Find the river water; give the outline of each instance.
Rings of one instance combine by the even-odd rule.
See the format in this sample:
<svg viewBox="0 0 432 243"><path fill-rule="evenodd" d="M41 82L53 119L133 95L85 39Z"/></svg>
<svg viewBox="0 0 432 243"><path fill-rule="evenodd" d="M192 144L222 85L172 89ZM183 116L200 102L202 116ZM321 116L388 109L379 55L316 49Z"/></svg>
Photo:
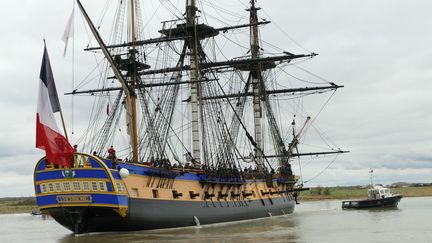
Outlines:
<svg viewBox="0 0 432 243"><path fill-rule="evenodd" d="M98 233L76 236L51 219L44 219L40 216L32 216L28 214L0 215L0 242L68 242L80 243L85 242L99 242L103 243L116 242L172 242L179 243L188 242L223 243L252 242L256 243L263 242L347 242L351 243L362 242L406 242L415 243L419 242L432 243L432 196L423 198L403 198L397 209L363 210L341 210L341 201L305 202L298 206L293 214L286 216L269 218L244 222L178 229L147 231L123 233Z"/></svg>

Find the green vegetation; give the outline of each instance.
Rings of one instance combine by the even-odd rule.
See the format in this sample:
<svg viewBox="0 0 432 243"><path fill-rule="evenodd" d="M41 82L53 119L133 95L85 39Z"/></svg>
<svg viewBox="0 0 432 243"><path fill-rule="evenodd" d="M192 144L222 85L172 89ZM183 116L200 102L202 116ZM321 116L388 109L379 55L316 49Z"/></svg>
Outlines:
<svg viewBox="0 0 432 243"><path fill-rule="evenodd" d="M20 198L0 198L0 214L17 213L29 213L33 210L37 211L38 209L37 208L36 201L34 197L22 197Z"/></svg>
<svg viewBox="0 0 432 243"><path fill-rule="evenodd" d="M307 201L316 200L321 200L338 199L342 200L351 199L359 199L367 197L367 190L368 188L360 186L346 187L325 187L317 186L319 187L312 188L308 191L304 191L300 193L299 200ZM414 185L412 186L408 186L395 188L391 188L392 192L401 194L405 197L419 197L432 196L432 186L420 186Z"/></svg>

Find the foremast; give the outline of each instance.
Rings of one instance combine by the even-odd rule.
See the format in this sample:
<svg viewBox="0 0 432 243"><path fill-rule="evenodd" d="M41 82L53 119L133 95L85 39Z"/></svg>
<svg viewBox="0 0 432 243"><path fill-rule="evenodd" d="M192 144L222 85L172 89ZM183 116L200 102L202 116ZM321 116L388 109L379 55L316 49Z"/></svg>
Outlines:
<svg viewBox="0 0 432 243"><path fill-rule="evenodd" d="M130 82L131 89L134 90L136 89L136 79L137 75L136 60L135 54L137 53L136 46L135 19L135 0L130 0L131 14L131 39L132 47L130 51L130 55L131 55L130 59L133 63L133 66L131 70L129 70ZM131 132L130 137L131 135L132 153L132 162L138 162L138 140L137 117L137 96L133 94L130 98L131 116Z"/></svg>
<svg viewBox="0 0 432 243"><path fill-rule="evenodd" d="M138 162L139 153L138 150L138 138L137 115L137 103L136 84L138 73L141 69L149 68L149 66L136 61L136 55L138 52L136 48L135 19L135 0L130 0L131 12L131 48L129 51L129 58L127 59L114 60L105 44L99 34L96 28L79 0L76 1L83 15L102 51L105 57L110 64L116 78L121 83L121 87L125 94L125 99L127 114L128 132L131 138L132 156L132 162ZM123 74L122 71L127 71L126 78ZM129 81L126 79L129 78Z"/></svg>

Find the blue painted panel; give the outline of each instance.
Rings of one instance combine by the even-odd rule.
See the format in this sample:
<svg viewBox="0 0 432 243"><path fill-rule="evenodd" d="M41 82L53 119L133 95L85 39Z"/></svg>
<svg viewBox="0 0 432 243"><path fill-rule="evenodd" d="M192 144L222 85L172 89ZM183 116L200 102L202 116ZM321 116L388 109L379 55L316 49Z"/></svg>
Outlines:
<svg viewBox="0 0 432 243"><path fill-rule="evenodd" d="M90 157L88 157L88 161L89 161L93 169L94 168L102 168L102 166L94 159Z"/></svg>
<svg viewBox="0 0 432 243"><path fill-rule="evenodd" d="M148 167L140 166L136 164L123 163L119 163L119 167L128 169L130 174L133 174L147 176L165 176L169 177L170 175L172 176L174 172L169 170L157 168ZM186 172L184 173L175 175L175 179L181 180L202 181L208 180L208 176L204 174L196 175L198 174ZM215 182L220 182L222 183L226 182L230 182L234 183L239 182L241 182L237 180L227 181L226 179L216 177L218 178L213 178L214 183ZM256 180L248 180L252 182ZM263 180L257 180L260 181L265 181ZM114 172L117 173L118 175L118 172Z"/></svg>
<svg viewBox="0 0 432 243"><path fill-rule="evenodd" d="M113 187L111 182L107 182L106 184L108 192L113 192L113 190L114 192Z"/></svg>
<svg viewBox="0 0 432 243"><path fill-rule="evenodd" d="M40 185L34 185L36 189L36 194L40 194L41 192Z"/></svg>
<svg viewBox="0 0 432 243"><path fill-rule="evenodd" d="M121 179L119 172L116 170L111 170L111 174L112 174L114 179L118 180L122 180Z"/></svg>
<svg viewBox="0 0 432 243"><path fill-rule="evenodd" d="M125 168L129 170L130 174L145 175L149 176L162 175L168 175L173 172L165 169L153 168L145 167L132 164L119 163L119 167L121 168ZM176 179L187 180L191 180L198 181L206 177L205 175L199 175L199 176L193 173L189 173L187 172L182 175L178 175L175 177Z"/></svg>
<svg viewBox="0 0 432 243"><path fill-rule="evenodd" d="M36 171L43 170L44 170L46 165L46 161L45 160L41 162L36 169Z"/></svg>
<svg viewBox="0 0 432 243"><path fill-rule="evenodd" d="M74 170L75 174L74 178L94 178L107 179L108 177L105 171L101 170L94 170L88 169L90 170L85 170L79 169L81 170ZM62 175L62 171L49 171L45 172L41 172L36 174L36 180L37 182L45 180L64 179L64 176Z"/></svg>

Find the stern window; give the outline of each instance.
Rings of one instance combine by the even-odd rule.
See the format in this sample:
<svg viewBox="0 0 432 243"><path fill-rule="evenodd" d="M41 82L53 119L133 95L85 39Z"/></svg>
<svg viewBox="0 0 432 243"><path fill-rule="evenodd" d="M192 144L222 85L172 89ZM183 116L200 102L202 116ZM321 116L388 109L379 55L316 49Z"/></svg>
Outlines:
<svg viewBox="0 0 432 243"><path fill-rule="evenodd" d="M116 183L117 185L118 191L121 192L126 192L126 190L123 183L118 182Z"/></svg>
<svg viewBox="0 0 432 243"><path fill-rule="evenodd" d="M51 183L49 183L48 186L49 192L54 192L54 185Z"/></svg>
<svg viewBox="0 0 432 243"><path fill-rule="evenodd" d="M46 193L47 191L46 184L42 184L40 185L41 191L42 193Z"/></svg>
<svg viewBox="0 0 432 243"><path fill-rule="evenodd" d="M69 182L63 182L63 185L64 191L71 191L71 187Z"/></svg>
<svg viewBox="0 0 432 243"><path fill-rule="evenodd" d="M97 182L93 181L92 184L92 190L94 191L98 191L98 187Z"/></svg>
<svg viewBox="0 0 432 243"><path fill-rule="evenodd" d="M105 191L105 182L99 182L99 185L100 191Z"/></svg>
<svg viewBox="0 0 432 243"><path fill-rule="evenodd" d="M56 192L61 192L62 191L61 184L62 183L59 182L55 183L55 188Z"/></svg>
<svg viewBox="0 0 432 243"><path fill-rule="evenodd" d="M73 190L76 191L81 191L81 187L80 182L73 182Z"/></svg>
<svg viewBox="0 0 432 243"><path fill-rule="evenodd" d="M90 191L89 181L88 183L88 181L84 181L83 184L83 190L86 191Z"/></svg>

